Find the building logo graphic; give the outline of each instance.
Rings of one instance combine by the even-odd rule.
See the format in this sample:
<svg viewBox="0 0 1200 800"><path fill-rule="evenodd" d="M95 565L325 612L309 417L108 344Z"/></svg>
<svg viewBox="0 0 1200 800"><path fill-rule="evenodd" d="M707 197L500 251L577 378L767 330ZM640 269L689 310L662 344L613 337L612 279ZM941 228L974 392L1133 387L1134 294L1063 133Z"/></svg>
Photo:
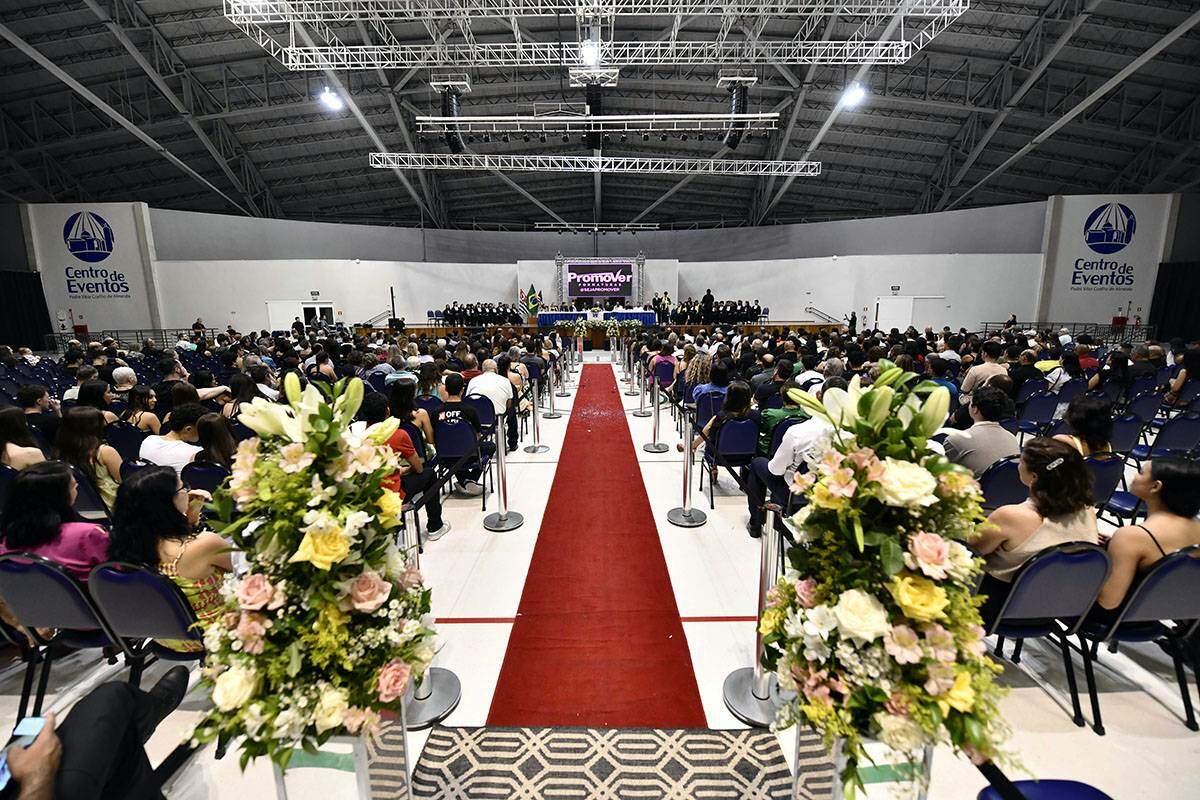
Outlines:
<svg viewBox="0 0 1200 800"><path fill-rule="evenodd" d="M89 263L98 263L105 260L111 255L114 245L114 234L110 225L104 218L94 212L80 211L70 216L64 225L63 238L68 249L77 259Z"/></svg>
<svg viewBox="0 0 1200 800"><path fill-rule="evenodd" d="M1098 207L1088 217L1084 226L1085 241L1089 248L1097 253L1106 255L1119 252L1132 242L1136 228L1135 215L1129 207L1120 203L1113 202Z"/></svg>

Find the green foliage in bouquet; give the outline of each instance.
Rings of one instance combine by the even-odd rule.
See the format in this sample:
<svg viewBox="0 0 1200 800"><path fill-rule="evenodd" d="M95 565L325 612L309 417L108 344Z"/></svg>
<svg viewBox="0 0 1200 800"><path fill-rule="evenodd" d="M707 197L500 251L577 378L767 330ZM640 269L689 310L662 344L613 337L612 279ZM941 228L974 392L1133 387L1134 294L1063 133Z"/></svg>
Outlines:
<svg viewBox="0 0 1200 800"><path fill-rule="evenodd" d="M809 503L787 521L799 544L787 553L791 567L772 590L759 625L765 644L765 665L776 672L782 688L798 693L795 700L781 710L776 726L804 723L822 733L828 746L841 737L847 761L841 778L848 797L861 785L856 771L866 739L879 740L895 751L913 756L927 744L947 743L974 759L995 759L1009 733L997 707L1003 690L994 679L1000 668L985 655L978 599L971 593L982 563L964 545L982 519L980 487L968 471L927 450L927 440L945 421L949 405L948 390L884 361L879 378L866 390L856 375L847 390L831 389L820 398L793 390L792 397L812 415L829 421L832 434L794 481L793 492L804 495Z"/></svg>
<svg viewBox="0 0 1200 800"><path fill-rule="evenodd" d="M430 593L395 541L402 524L401 499L388 485L398 468L397 456L385 443L397 427L394 419L369 428L352 422L364 396L361 380L341 381L330 390L311 384L301 392L298 378L290 373L285 380L286 406L261 399L243 405L239 419L259 435L239 444L231 478L214 499L220 531L248 556L249 572L225 588L226 610L209 622L204 638L207 655L205 678L215 706L198 723L193 737L200 743L241 739L241 765L264 754L285 768L297 745L312 753L332 735L373 731L383 711L398 711L409 682L421 679L434 655L435 637L430 611Z"/></svg>

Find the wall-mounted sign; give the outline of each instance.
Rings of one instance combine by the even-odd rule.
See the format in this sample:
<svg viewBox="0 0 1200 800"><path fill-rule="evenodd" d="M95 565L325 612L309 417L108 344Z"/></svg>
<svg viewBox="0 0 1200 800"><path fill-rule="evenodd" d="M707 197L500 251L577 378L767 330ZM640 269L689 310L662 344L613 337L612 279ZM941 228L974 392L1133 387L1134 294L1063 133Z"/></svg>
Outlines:
<svg viewBox="0 0 1200 800"><path fill-rule="evenodd" d="M899 293L901 289L901 285L891 285L890 289L893 295L895 295Z"/></svg>
<svg viewBox="0 0 1200 800"><path fill-rule="evenodd" d="M320 293L319 291L310 291L310 294L313 299L317 299L319 297Z"/></svg>

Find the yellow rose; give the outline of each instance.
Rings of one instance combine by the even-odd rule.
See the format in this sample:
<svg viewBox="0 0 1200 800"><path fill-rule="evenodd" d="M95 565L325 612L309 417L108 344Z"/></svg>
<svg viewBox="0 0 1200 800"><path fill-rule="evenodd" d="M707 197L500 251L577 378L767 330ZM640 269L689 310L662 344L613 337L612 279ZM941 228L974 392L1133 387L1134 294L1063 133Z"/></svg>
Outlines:
<svg viewBox="0 0 1200 800"><path fill-rule="evenodd" d="M341 561L349 555L349 541L340 528L335 527L331 530L311 530L306 533L295 554L289 559L289 563L308 562L318 569L329 570L333 564Z"/></svg>
<svg viewBox="0 0 1200 800"><path fill-rule="evenodd" d="M380 522L386 528L394 527L399 523L402 516L403 500L398 493L391 490L385 490L377 502L377 506L380 511Z"/></svg>
<svg viewBox="0 0 1200 800"><path fill-rule="evenodd" d="M760 620L759 629L760 634L764 635L768 635L777 629L786 620L786 611L783 607L766 608Z"/></svg>
<svg viewBox="0 0 1200 800"><path fill-rule="evenodd" d="M927 578L911 575L893 577L889 590L895 601L909 618L919 622L929 622L944 618L944 610L949 602L945 590Z"/></svg>
<svg viewBox="0 0 1200 800"><path fill-rule="evenodd" d="M971 712L975 699L975 692L971 685L970 673L960 670L956 675L953 687L937 700L944 715L952 708L963 713Z"/></svg>

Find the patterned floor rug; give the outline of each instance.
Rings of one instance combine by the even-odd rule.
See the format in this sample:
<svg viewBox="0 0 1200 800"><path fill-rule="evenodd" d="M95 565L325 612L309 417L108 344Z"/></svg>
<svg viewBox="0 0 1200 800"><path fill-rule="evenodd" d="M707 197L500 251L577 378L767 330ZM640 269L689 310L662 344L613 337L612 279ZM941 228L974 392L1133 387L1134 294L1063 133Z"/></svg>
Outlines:
<svg viewBox="0 0 1200 800"><path fill-rule="evenodd" d="M434 728L412 774L413 797L434 800L716 800L788 800L793 784L787 762L774 734L758 730L527 728L486 727L482 728ZM399 797L403 778L396 732L387 730L372 756L372 786L375 799ZM820 741L805 741L802 762L809 785L829 782Z"/></svg>

